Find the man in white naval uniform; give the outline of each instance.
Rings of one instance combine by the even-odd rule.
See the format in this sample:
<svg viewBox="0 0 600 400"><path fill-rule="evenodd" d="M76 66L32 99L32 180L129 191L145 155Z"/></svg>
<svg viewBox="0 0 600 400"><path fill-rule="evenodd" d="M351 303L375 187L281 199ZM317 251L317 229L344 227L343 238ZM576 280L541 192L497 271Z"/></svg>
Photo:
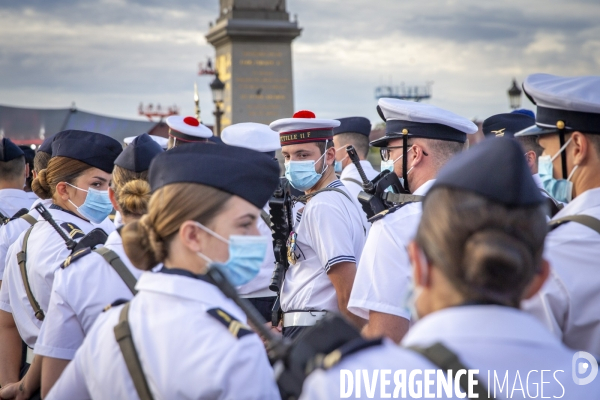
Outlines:
<svg viewBox="0 0 600 400"><path fill-rule="evenodd" d="M552 268L551 276L537 296L523 304L524 308L536 316L569 347L588 352L600 359L600 275L598 271L600 256L600 157L600 76L576 77L561 77L545 74L532 74L524 81L524 89L537 105L536 125L515 135L518 136L538 135L540 144L544 149L544 158L540 159L540 167L547 162L554 177L551 186L564 193L565 199L572 199L550 222L550 230L545 243L545 255Z"/></svg>
<svg viewBox="0 0 600 400"><path fill-rule="evenodd" d="M293 230L288 241L288 257L290 265L286 272L280 296L281 308L283 312L283 336L296 337L306 326L312 326L328 312L340 312L359 327L365 322L348 311L347 306L356 271L356 262L360 257L364 244L366 232L361 213L345 187L334 175L335 150L333 146L333 128L339 126L339 121L315 118L314 112L300 110L292 117L271 122L270 128L279 132L283 155L285 160L286 176L292 186L305 193L303 201L306 205L297 213Z"/></svg>
<svg viewBox="0 0 600 400"><path fill-rule="evenodd" d="M555 215L564 205L553 198L544 187L542 180L539 173L538 162L539 157L542 156L543 149L538 143L538 137L535 135L515 137L515 133L535 125L535 118L533 112L526 110L517 110L510 113L500 114L494 115L483 121L482 130L486 138L506 137L513 138L522 146L527 163L535 183L542 193L548 199L549 211L549 217Z"/></svg>
<svg viewBox="0 0 600 400"><path fill-rule="evenodd" d="M8 139L4 138L0 140L0 212L7 218L13 217L18 211L24 208L28 210L34 200L23 190L26 178L29 173L28 167L25 161L25 156L22 150Z"/></svg>
<svg viewBox="0 0 600 400"><path fill-rule="evenodd" d="M369 319L363 331L363 336L370 337L386 336L399 343L409 327L410 313L406 304L412 276L406 247L414 235L421 217L421 202L413 202L391 208L387 213L375 217L360 260L349 303L349 310L362 318ZM439 169L454 155L463 151L468 134L474 134L478 129L471 121L448 111L430 105L403 100L383 98L379 100L379 111L386 124L386 136L370 144L381 148L382 160L393 165L393 172L403 179L405 188L418 196L424 196L432 185Z"/></svg>

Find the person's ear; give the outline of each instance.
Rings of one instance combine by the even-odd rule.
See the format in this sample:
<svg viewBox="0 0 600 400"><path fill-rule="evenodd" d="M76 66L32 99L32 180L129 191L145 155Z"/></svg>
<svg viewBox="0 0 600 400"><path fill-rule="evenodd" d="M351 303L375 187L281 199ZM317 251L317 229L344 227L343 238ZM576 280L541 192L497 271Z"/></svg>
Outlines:
<svg viewBox="0 0 600 400"><path fill-rule="evenodd" d="M540 270L534 277L532 281L526 288L524 294L523 299L529 299L536 295L542 287L548 278L550 274L550 264L546 259L542 259Z"/></svg>
<svg viewBox="0 0 600 400"><path fill-rule="evenodd" d="M582 165L587 160L588 156L588 152L591 148L588 138L580 132L576 131L571 135L572 140L571 144L572 148L571 152L572 152L573 165Z"/></svg>
<svg viewBox="0 0 600 400"><path fill-rule="evenodd" d="M122 213L122 210L118 204L116 200L116 195L113 189L109 185L108 192L110 201L113 206L114 209Z"/></svg>
<svg viewBox="0 0 600 400"><path fill-rule="evenodd" d="M420 144L413 144L408 154L410 162L408 168L411 168L417 166L422 160L424 156L424 151Z"/></svg>
<svg viewBox="0 0 600 400"><path fill-rule="evenodd" d="M71 197L68 189L77 190L73 188L70 188L65 182L61 182L56 185L55 192L55 194L59 196L59 198L63 200L64 202L68 201Z"/></svg>
<svg viewBox="0 0 600 400"><path fill-rule="evenodd" d="M180 226L178 235L181 242L184 246L194 253L201 252L206 248L209 234L197 226L195 221L187 220Z"/></svg>
<svg viewBox="0 0 600 400"><path fill-rule="evenodd" d="M335 157L336 151L334 147L332 146L326 150L326 156L325 154L326 164L328 165L333 164L335 161Z"/></svg>
<svg viewBox="0 0 600 400"><path fill-rule="evenodd" d="M411 263L413 270L413 275L415 284L425 287L429 286L430 282L429 279L430 273L429 269L430 267L426 259L422 250L414 240L409 243L408 248L408 252Z"/></svg>
<svg viewBox="0 0 600 400"><path fill-rule="evenodd" d="M26 163L25 166L25 179L29 178L30 174L30 168L28 163Z"/></svg>
<svg viewBox="0 0 600 400"><path fill-rule="evenodd" d="M534 170L537 164L537 157L535 152L530 150L526 153L525 154L525 158L530 170Z"/></svg>

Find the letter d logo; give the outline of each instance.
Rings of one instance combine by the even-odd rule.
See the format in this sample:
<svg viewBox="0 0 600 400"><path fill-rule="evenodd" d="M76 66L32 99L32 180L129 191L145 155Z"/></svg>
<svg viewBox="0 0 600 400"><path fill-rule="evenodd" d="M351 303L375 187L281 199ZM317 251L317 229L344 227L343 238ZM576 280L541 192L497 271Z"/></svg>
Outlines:
<svg viewBox="0 0 600 400"><path fill-rule="evenodd" d="M572 360L572 377L574 382L578 385L586 385L590 383L594 380L598 373L598 363L596 359L589 353L582 351L578 351L580 352L575 353ZM584 374L591 366L591 370L588 376L584 378L579 378L578 375ZM585 359L587 362L582 361L581 359Z"/></svg>

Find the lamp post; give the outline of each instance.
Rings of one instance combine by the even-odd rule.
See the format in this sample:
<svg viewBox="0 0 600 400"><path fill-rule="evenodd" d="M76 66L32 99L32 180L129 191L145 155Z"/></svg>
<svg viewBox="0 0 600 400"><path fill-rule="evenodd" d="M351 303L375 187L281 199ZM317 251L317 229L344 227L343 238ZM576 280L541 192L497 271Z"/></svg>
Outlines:
<svg viewBox="0 0 600 400"><path fill-rule="evenodd" d="M224 113L221 108L224 100L224 91L225 85L219 78L218 73L215 73L215 79L210 83L210 87L212 92L213 101L215 105L215 111L212 113L215 117L215 136L220 136L221 130L221 118Z"/></svg>
<svg viewBox="0 0 600 400"><path fill-rule="evenodd" d="M513 78L512 85L512 87L507 91L509 99L510 107L512 109L518 109L521 105L521 98L522 90L518 87L516 79Z"/></svg>

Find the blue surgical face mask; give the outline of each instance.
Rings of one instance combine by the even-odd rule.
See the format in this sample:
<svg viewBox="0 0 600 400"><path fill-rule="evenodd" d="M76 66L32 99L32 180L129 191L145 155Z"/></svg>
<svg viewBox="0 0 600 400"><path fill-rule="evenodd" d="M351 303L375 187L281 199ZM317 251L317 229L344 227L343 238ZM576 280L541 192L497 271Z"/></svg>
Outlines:
<svg viewBox="0 0 600 400"><path fill-rule="evenodd" d="M349 157L348 156L347 154L341 161L335 160L334 167L334 172L338 174L342 173L343 169L343 164L342 164L345 159ZM336 148L336 153L346 148L344 146L337 149Z"/></svg>
<svg viewBox="0 0 600 400"><path fill-rule="evenodd" d="M224 263L217 262L215 264L227 278L232 285L237 286L241 286L249 282L257 276L264 261L268 247L269 238L261 235L252 236L250 235L231 235L228 240L196 221L196 225L218 239L229 245L229 259ZM196 254L209 263L214 263L212 260L200 252Z"/></svg>
<svg viewBox="0 0 600 400"><path fill-rule="evenodd" d="M558 153L553 156L546 155L538 157L538 171L540 178L545 190L555 199L566 204L572 200L572 194L573 184L570 180L577 169L578 165L575 166L569 175L567 179L557 179L553 177L553 162L562 152L571 141L573 139L569 139L561 148Z"/></svg>
<svg viewBox="0 0 600 400"><path fill-rule="evenodd" d="M404 154L401 154L399 157L394 160L381 161L380 170L381 173L385 170L389 170L390 172L394 172L394 164L403 157ZM407 153L413 147L411 146L407 149Z"/></svg>
<svg viewBox="0 0 600 400"><path fill-rule="evenodd" d="M321 179L322 175L326 170L328 166L326 164L320 174L315 171L315 166L318 161L325 156L326 152L314 162L314 160L304 161L288 161L285 165L285 176L293 187L301 191L305 191L312 188Z"/></svg>
<svg viewBox="0 0 600 400"><path fill-rule="evenodd" d="M87 193L84 203L80 206L75 205L70 199L68 200L76 209L79 214L94 224L98 224L105 220L114 209L109 197L108 191L102 191L90 188L88 190L82 189L66 182L66 184L76 189Z"/></svg>

